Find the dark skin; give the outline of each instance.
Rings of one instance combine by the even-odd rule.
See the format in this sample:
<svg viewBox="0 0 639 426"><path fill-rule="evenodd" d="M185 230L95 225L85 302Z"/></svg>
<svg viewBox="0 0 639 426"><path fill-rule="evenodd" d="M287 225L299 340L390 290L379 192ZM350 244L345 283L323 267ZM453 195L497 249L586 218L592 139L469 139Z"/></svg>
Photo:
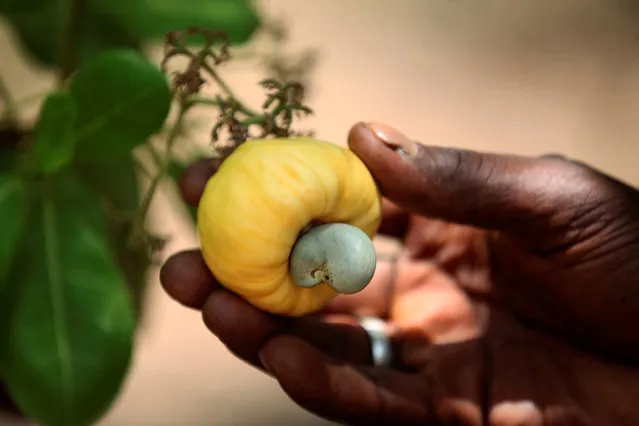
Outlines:
<svg viewBox="0 0 639 426"><path fill-rule="evenodd" d="M176 253L163 266L160 278L167 293L181 304L201 310L205 325L239 358L272 376L293 401L317 415L349 425L426 425L509 426L574 425L615 426L636 425L639 414L639 327L634 325L639 315L639 191L583 165L558 157L530 158L489 154L411 144L403 135L387 128L358 124L349 132L349 145L370 169L384 197L384 219L379 233L397 238L404 243L397 260L380 259L373 282L358 295L340 296L321 313L302 318L283 318L261 312L216 283L197 250ZM354 315L377 315L387 320L396 351L393 368L372 367L367 334L357 324ZM201 162L186 170L181 186L186 201L196 206L206 181L215 170ZM402 146L408 155L400 156L395 147Z"/></svg>

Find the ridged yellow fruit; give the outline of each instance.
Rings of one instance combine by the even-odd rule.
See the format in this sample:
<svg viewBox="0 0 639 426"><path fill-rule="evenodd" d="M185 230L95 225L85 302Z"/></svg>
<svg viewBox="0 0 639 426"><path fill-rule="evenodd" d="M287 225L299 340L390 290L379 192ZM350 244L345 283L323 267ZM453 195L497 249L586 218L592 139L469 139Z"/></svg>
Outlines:
<svg viewBox="0 0 639 426"><path fill-rule="evenodd" d="M335 297L337 292L324 282L311 288L304 288L295 284L290 274L289 259L292 250L301 233L311 224L342 223L359 228L372 240L381 222L381 198L377 187L369 171L360 159L350 150L331 143L307 138L287 138L248 141L239 146L222 164L218 171L208 182L198 207L198 234L204 259L209 268L222 286L239 295L255 307L276 314L295 316L304 315L321 309Z"/></svg>

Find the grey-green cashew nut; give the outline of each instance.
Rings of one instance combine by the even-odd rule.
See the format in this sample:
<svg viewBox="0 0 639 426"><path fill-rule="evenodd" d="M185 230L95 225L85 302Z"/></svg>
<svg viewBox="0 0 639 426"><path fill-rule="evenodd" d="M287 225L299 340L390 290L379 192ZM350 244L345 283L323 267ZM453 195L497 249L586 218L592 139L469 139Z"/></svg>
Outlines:
<svg viewBox="0 0 639 426"><path fill-rule="evenodd" d="M324 283L332 287L336 292L344 294L352 294L361 291L370 283L376 268L376 252L372 241L365 232L354 226L342 223L330 223L313 227L301 235L294 246L289 259L290 274L295 284L301 287L308 288Z"/></svg>

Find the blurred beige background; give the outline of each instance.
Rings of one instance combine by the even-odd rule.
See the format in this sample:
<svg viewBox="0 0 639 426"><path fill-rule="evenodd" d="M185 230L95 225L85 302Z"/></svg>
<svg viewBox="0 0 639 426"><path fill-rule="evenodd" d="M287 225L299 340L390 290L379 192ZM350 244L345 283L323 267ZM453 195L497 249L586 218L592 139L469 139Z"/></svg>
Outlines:
<svg viewBox="0 0 639 426"><path fill-rule="evenodd" d="M535 155L556 151L583 160L634 184L639 184L639 53L639 19L622 0L283 0L260 1L267 12L288 17L292 26L292 51L309 47L321 49L309 101L317 113L302 126L316 128L321 138L343 143L350 125L361 120L388 121L424 143ZM197 313L180 307L162 293L155 272L151 277L147 319L139 340L131 373L120 398L100 426L151 425L328 425L290 403L275 383L230 356L216 338L208 334ZM52 76L27 68L10 42L10 33L4 29L0 33L0 72L20 98L50 86ZM187 227L181 211L170 210L167 197L156 198L154 227L173 236L165 255L197 244L193 232ZM260 101L261 92L255 84L261 77L259 70L235 65L225 72L229 81L248 100ZM0 425L14 424L0 418ZM201 142L205 144L208 136L203 132Z"/></svg>

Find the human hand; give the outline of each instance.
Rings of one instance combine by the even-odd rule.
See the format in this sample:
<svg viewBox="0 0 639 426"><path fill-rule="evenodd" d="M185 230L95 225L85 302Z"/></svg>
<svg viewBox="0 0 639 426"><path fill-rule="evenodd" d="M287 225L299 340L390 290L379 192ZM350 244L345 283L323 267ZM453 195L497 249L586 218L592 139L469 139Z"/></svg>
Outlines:
<svg viewBox="0 0 639 426"><path fill-rule="evenodd" d="M380 232L403 240L403 248L396 261L381 258L373 282L358 295L340 296L322 313L304 318L281 318L261 312L217 285L196 249L171 256L160 273L165 290L179 302L202 310L204 322L236 356L271 374L293 400L313 413L348 424L532 425L630 425L639 413L639 369L632 365L639 357L639 329L632 328L632 320L639 312L636 278L639 267L635 254L639 245L639 196L636 191L581 165L560 159L537 159L492 155L415 145L400 134L382 127L383 139L404 147L404 157L380 142L366 125L357 125L348 137L350 146L368 166L384 194L384 220ZM395 351L392 368L372 366L368 336L358 324L356 314L385 318ZM195 205L212 170L201 162L185 172L182 188L186 200ZM623 357L629 364L616 363L605 357Z"/></svg>

